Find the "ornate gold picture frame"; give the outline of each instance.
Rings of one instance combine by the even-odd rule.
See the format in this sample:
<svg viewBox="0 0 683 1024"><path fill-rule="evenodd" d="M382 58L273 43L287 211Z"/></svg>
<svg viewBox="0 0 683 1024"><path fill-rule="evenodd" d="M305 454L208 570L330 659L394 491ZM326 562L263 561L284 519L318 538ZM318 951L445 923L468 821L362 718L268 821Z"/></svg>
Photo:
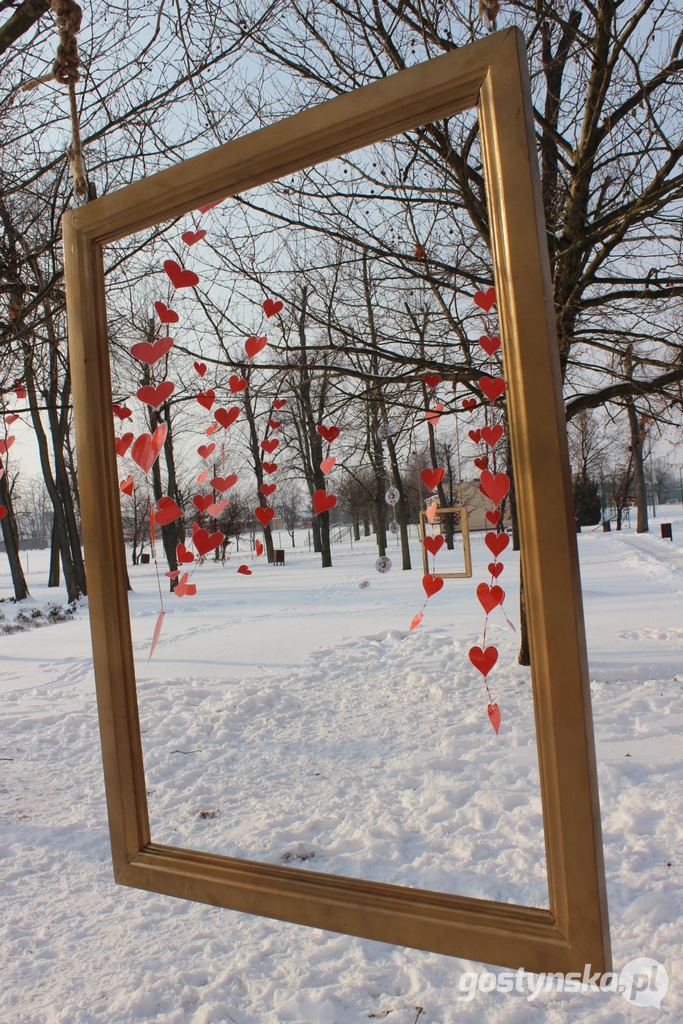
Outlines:
<svg viewBox="0 0 683 1024"><path fill-rule="evenodd" d="M610 954L601 833L582 606L559 364L525 49L521 33L512 28L342 96L173 167L66 214L63 221L66 283L82 516L94 660L114 874L121 884L311 926L532 971L610 970ZM531 648L532 676L549 885L549 909L494 902L294 869L159 845L150 836L130 628L113 431L102 246L214 201L472 107L478 107L501 331Z"/></svg>

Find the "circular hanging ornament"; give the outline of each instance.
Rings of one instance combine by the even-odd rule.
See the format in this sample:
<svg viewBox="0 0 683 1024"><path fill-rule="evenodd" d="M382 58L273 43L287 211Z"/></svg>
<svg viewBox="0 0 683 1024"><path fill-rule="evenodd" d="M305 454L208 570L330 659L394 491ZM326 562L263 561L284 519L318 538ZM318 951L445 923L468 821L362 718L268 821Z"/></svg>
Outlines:
<svg viewBox="0 0 683 1024"><path fill-rule="evenodd" d="M392 567L392 563L391 559L387 556L381 556L376 560L375 567L377 572L381 574L385 574L389 572Z"/></svg>
<svg viewBox="0 0 683 1024"><path fill-rule="evenodd" d="M392 521L389 527L390 533L393 535L397 535L399 529L398 524L396 521Z"/></svg>
<svg viewBox="0 0 683 1024"><path fill-rule="evenodd" d="M397 488L393 485L388 488L385 494L385 501L389 506L393 507L399 502L400 498L400 494Z"/></svg>

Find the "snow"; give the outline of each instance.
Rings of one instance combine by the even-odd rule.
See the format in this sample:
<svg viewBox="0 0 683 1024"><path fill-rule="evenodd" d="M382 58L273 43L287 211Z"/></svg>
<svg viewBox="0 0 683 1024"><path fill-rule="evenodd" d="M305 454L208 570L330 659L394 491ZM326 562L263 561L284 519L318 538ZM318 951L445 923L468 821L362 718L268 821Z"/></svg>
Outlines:
<svg viewBox="0 0 683 1024"><path fill-rule="evenodd" d="M111 874L86 607L70 621L0 637L3 671L0 686L0 888L2 892L0 999L1 1024L134 1024L145 1021L167 1024L341 1024L384 1019L397 1024L449 1024L458 1020L512 1024L680 1020L683 1012L676 969L681 964L680 853L682 834L683 516L673 507L659 511L673 525L674 544L659 539L656 521L650 536L585 531L579 538L589 647L613 950L616 970L638 955L664 962L672 984L660 1010L630 1004L618 993L542 993L530 1003L524 993L477 993L471 1001L459 1001L458 981L479 964L248 916L115 886ZM474 579L450 581L427 605L424 623L411 634L407 625L422 603L421 570L403 574L393 546L394 569L386 576L375 574L371 542L335 544L333 569L321 570L299 537L284 569L255 565L251 578L234 572L244 557L198 569L196 598L166 598L167 617L154 659L146 660L158 604L153 566L132 568L131 612L152 830L154 840L309 869L535 905L548 905L533 719L527 672L515 663L517 638L496 610L489 630L502 654L490 682L504 714L499 738L487 720L480 678L467 661L467 648L480 640L483 615L473 592L489 557L480 535L473 536ZM30 552L31 609L56 600L47 586L47 553ZM516 621L516 555L505 552L506 611ZM0 605L7 622L17 610L6 601Z"/></svg>

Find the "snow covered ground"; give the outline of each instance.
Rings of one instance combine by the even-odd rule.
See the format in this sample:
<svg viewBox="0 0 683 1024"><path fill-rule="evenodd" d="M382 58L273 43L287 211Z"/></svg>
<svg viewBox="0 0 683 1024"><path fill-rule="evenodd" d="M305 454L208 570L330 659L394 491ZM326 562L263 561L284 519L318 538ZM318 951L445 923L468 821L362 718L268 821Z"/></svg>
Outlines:
<svg viewBox="0 0 683 1024"><path fill-rule="evenodd" d="M616 970L635 957L650 956L665 964L671 984L660 1010L632 1005L617 993L492 993L461 1001L462 977L481 965L247 916L114 886L111 877L86 609L69 621L0 637L0 816L1 965L0 1024L223 1024L343 1024L384 1019L394 1024L622 1022L683 1019L679 975L682 958L680 854L683 834L683 698L683 516L672 506L659 514L674 525L674 544L660 540L657 522L650 536L587 531L579 537L588 632L613 948ZM429 603L423 624L409 635L407 625L422 603L421 570L402 574L397 551L391 574L378 576L370 543L336 545L333 569L322 571L301 542L282 569L258 565L250 578L235 574L239 560L198 570L196 598L166 600L169 613L154 659L146 657L158 602L153 566L132 569L131 609L153 839L157 841L317 870L536 905L547 903L533 718L527 673L515 663L517 639L498 611L491 618L502 659L490 679L504 718L499 738L489 728L480 680L466 658L468 647L478 641L483 617L473 592L489 554L474 535L474 580L450 580ZM46 589L46 553L30 552L31 608L42 609L55 593ZM503 578L508 614L516 620L516 558L508 554ZM0 607L7 623L17 611L6 601Z"/></svg>

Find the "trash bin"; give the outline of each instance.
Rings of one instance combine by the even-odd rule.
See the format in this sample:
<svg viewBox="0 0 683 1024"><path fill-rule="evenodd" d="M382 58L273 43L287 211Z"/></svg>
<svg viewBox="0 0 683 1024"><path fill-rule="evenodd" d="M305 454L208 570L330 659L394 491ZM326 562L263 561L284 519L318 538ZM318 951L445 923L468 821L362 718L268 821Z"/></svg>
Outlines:
<svg viewBox="0 0 683 1024"><path fill-rule="evenodd" d="M274 565L285 565L285 551L282 549L274 549Z"/></svg>
<svg viewBox="0 0 683 1024"><path fill-rule="evenodd" d="M672 523L661 523L661 539L668 539L672 541Z"/></svg>
<svg viewBox="0 0 683 1024"><path fill-rule="evenodd" d="M609 521L603 521L602 526L603 533L604 532L610 532L611 528L611 525Z"/></svg>
<svg viewBox="0 0 683 1024"><path fill-rule="evenodd" d="M150 554L148 553L142 553L140 556L140 560L141 564L145 564L145 565L150 563Z"/></svg>

